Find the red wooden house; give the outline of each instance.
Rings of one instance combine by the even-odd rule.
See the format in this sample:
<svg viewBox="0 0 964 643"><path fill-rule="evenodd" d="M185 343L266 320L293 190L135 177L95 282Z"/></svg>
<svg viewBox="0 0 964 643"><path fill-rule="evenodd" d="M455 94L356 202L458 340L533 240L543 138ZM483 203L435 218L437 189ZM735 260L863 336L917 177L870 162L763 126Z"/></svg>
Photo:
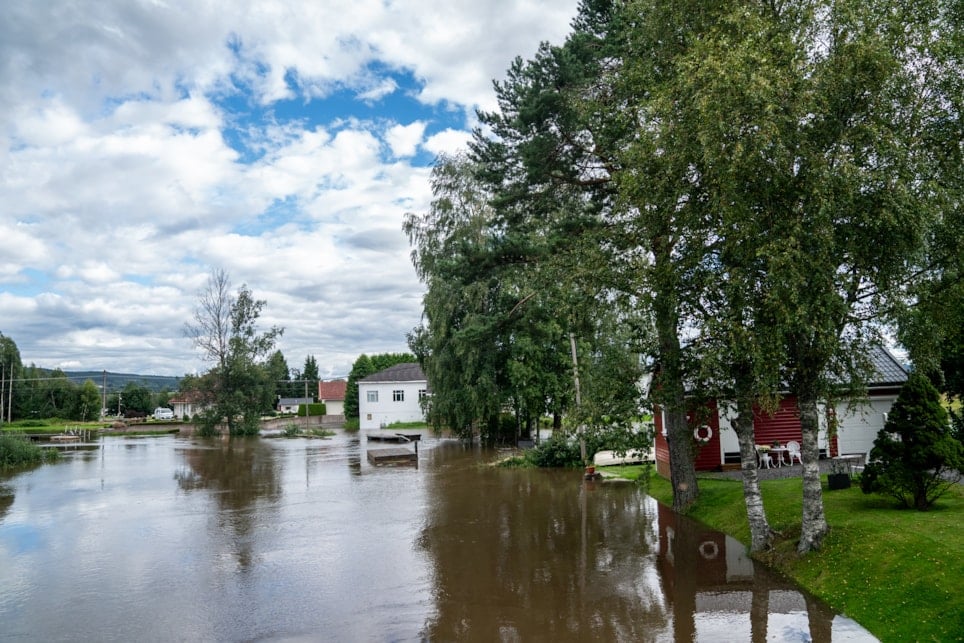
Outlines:
<svg viewBox="0 0 964 643"><path fill-rule="evenodd" d="M907 371L886 349L878 348L872 353L875 374L867 388L867 398L854 405L840 403L828 413L837 419L837 435L827 438L827 408L821 408L821 428L818 440L821 456L845 454L868 454L879 430L883 427L890 409L907 377ZM738 440L731 423L735 418L735 405L721 400L709 402L709 418L694 431L694 439L705 442L697 447L696 470L719 470L728 465L738 465L740 461ZM754 431L757 444L768 445L778 442L783 445L792 440L801 443L801 429L795 396L786 395L781 399L778 410L771 415L756 408L754 415ZM656 427L655 450L657 469L663 476L669 476L669 455L662 412L657 411L654 418Z"/></svg>

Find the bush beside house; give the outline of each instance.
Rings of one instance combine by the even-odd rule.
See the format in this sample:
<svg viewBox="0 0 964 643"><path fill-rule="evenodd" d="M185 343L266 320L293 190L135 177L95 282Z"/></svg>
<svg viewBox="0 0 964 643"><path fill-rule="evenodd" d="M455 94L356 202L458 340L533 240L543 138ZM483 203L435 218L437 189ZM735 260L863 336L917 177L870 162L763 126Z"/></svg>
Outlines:
<svg viewBox="0 0 964 643"><path fill-rule="evenodd" d="M925 376L915 372L909 378L893 406L883 429L879 431L870 454L870 460L861 477L861 487L864 493L877 493L892 496L903 506L926 510L961 477L960 471L964 464L964 449L951 428L946 410L941 406L940 394Z"/></svg>

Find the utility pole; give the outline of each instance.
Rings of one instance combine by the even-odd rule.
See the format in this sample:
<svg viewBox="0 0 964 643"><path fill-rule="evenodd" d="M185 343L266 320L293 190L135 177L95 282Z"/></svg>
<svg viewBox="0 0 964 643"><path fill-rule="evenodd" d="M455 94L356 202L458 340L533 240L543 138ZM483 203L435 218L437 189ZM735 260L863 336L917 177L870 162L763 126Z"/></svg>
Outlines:
<svg viewBox="0 0 964 643"><path fill-rule="evenodd" d="M106 369L103 370L102 395L101 418L107 412L106 401Z"/></svg>

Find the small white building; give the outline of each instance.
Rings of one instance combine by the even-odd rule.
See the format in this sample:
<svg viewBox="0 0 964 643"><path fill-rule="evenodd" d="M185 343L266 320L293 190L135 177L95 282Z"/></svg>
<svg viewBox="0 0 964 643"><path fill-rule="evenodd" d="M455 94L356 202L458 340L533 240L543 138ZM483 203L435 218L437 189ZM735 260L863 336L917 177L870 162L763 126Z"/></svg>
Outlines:
<svg viewBox="0 0 964 643"><path fill-rule="evenodd" d="M276 407L278 412L284 414L297 414L301 405L309 405L314 403L314 399L309 397L304 397L300 398L281 398L279 399Z"/></svg>
<svg viewBox="0 0 964 643"><path fill-rule="evenodd" d="M421 402L428 393L427 379L419 365L415 363L403 363L388 368L359 380L358 384L360 429L379 428L397 422L409 422L426 421Z"/></svg>
<svg viewBox="0 0 964 643"><path fill-rule="evenodd" d="M347 388L347 382L343 379L328 381L320 381L318 384L318 402L326 404L326 415L344 415L344 401Z"/></svg>

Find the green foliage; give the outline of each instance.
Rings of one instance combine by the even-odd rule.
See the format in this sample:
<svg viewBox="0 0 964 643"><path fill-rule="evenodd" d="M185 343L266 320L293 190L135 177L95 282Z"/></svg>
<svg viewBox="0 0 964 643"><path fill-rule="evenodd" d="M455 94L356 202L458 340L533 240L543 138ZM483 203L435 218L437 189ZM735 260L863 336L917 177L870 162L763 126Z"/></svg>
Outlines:
<svg viewBox="0 0 964 643"><path fill-rule="evenodd" d="M33 444L26 436L7 433L2 433L0 437L0 469L10 467L35 464L57 460L60 456L59 450L52 448L44 448Z"/></svg>
<svg viewBox="0 0 964 643"><path fill-rule="evenodd" d="M415 355L409 353L383 353L370 356L371 362L374 369L373 373L378 372L399 364L410 363L416 363Z"/></svg>
<svg viewBox="0 0 964 643"><path fill-rule="evenodd" d="M211 402L211 407L199 415L198 430L203 436L216 432L220 421L226 423L230 435L257 435L260 429L261 413L273 409L276 387L266 366L266 359L273 351L276 342L284 330L276 326L262 332L258 329L257 322L266 303L262 300L256 300L246 285L242 285L234 298L229 293L229 278L223 270L215 270L210 276L206 286L200 293L193 324L187 324L186 333L214 366L209 372L194 383L198 391Z"/></svg>
<svg viewBox="0 0 964 643"><path fill-rule="evenodd" d="M861 487L864 493L881 493L895 498L902 506L925 510L949 490L960 477L959 471L964 467L964 446L953 436L945 409L941 406L939 393L925 376L915 371L909 378L891 409L884 427L878 434L870 454L870 460L861 477Z"/></svg>
<svg viewBox="0 0 964 643"><path fill-rule="evenodd" d="M365 354L361 354L356 360L353 365L348 377L344 405L344 409L346 420L355 419L359 419L358 380L362 379L376 372L375 367L370 357Z"/></svg>
<svg viewBox="0 0 964 643"><path fill-rule="evenodd" d="M299 405L297 415L300 417L304 417L309 414L312 417L318 417L326 414L327 411L325 403L315 403L307 405L303 404Z"/></svg>
<svg viewBox="0 0 964 643"><path fill-rule="evenodd" d="M121 413L130 410L147 413L152 412L155 407L153 403L153 397L151 392L147 387L135 382L129 382L124 388L121 393L122 404L123 404Z"/></svg>
<svg viewBox="0 0 964 643"><path fill-rule="evenodd" d="M286 425L282 431L280 436L287 438L307 437L310 438L323 438L333 436L334 432L326 429L314 428L307 429L293 422Z"/></svg>
<svg viewBox="0 0 964 643"><path fill-rule="evenodd" d="M956 410L952 409L948 411L951 420L952 434L957 441L964 444L964 411L960 408Z"/></svg>
<svg viewBox="0 0 964 643"><path fill-rule="evenodd" d="M292 383L290 370L283 354L280 350L276 350L269 358L265 366L268 380L275 383L275 395L282 398L291 397L298 397L298 386Z"/></svg>
<svg viewBox="0 0 964 643"><path fill-rule="evenodd" d="M282 434L286 437L296 437L301 435L302 431L302 427L295 423L289 423L283 428Z"/></svg>
<svg viewBox="0 0 964 643"><path fill-rule="evenodd" d="M84 383L79 392L78 397L78 419L85 421L94 420L100 418L100 411L102 403L101 393L97 386L93 381L88 379Z"/></svg>
<svg viewBox="0 0 964 643"><path fill-rule="evenodd" d="M219 434L220 430L219 428L223 419L218 409L211 407L197 413L192 420L195 426L196 434L200 437L213 437Z"/></svg>
<svg viewBox="0 0 964 643"><path fill-rule="evenodd" d="M400 429L423 428L426 426L425 422L417 421L405 422L399 421L395 421L382 428L390 430L391 429Z"/></svg>
<svg viewBox="0 0 964 643"><path fill-rule="evenodd" d="M568 437L554 435L533 448L525 451L525 459L534 466L541 467L578 467L583 465L578 443Z"/></svg>
<svg viewBox="0 0 964 643"><path fill-rule="evenodd" d="M33 428L46 427L50 426L50 422L45 420L37 419L35 420L21 420L15 423L16 427L29 428Z"/></svg>

